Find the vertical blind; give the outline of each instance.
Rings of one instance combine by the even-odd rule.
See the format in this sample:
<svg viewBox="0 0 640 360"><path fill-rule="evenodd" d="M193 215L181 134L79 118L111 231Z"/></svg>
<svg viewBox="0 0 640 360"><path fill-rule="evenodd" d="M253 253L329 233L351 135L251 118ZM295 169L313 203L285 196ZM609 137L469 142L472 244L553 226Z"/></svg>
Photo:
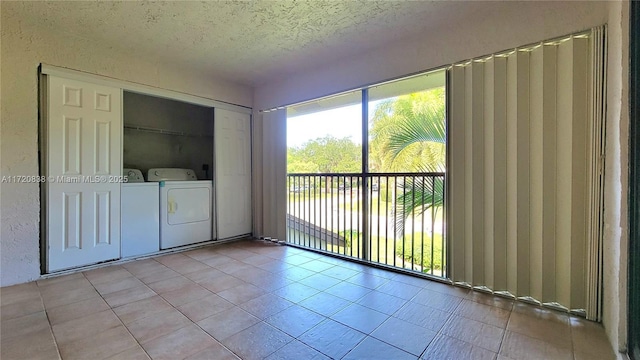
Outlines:
<svg viewBox="0 0 640 360"><path fill-rule="evenodd" d="M255 181L254 186L256 193L256 212L254 216L254 234L258 236L281 240L285 241L286 235L286 123L286 112L283 108L258 114L254 123L254 153L253 168Z"/></svg>
<svg viewBox="0 0 640 360"><path fill-rule="evenodd" d="M451 263L448 276L456 283L558 308L586 314L591 319L599 318L600 260L600 223L602 188L603 112L604 28L597 28L590 31L453 65L449 73L448 137L449 142L448 229Z"/></svg>

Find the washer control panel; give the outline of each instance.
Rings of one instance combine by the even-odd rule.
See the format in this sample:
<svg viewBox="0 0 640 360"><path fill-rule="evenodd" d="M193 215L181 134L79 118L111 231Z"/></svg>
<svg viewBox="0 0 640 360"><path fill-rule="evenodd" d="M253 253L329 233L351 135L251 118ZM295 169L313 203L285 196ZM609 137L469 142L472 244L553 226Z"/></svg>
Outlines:
<svg viewBox="0 0 640 360"><path fill-rule="evenodd" d="M126 179L127 179L126 183L133 183L144 182L144 178L142 172L138 169L124 168L123 170L123 174Z"/></svg>

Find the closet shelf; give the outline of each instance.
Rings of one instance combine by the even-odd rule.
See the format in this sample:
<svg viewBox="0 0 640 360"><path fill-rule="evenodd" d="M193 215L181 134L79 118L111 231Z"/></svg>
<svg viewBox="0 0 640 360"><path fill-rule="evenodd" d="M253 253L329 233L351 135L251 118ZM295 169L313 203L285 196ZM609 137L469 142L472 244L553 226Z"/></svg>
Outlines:
<svg viewBox="0 0 640 360"><path fill-rule="evenodd" d="M156 128L146 127L131 125L124 125L124 129L127 129L140 131L154 133L169 135L181 136L202 137L213 137L213 135L204 133L197 134L170 130Z"/></svg>

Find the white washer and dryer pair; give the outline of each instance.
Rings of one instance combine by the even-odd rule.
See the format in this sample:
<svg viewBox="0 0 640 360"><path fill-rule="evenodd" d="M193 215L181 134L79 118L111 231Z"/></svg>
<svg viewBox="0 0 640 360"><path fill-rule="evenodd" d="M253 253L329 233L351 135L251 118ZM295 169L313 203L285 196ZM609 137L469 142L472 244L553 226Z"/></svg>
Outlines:
<svg viewBox="0 0 640 360"><path fill-rule="evenodd" d="M148 170L147 181L159 183L160 240L160 250L212 240L214 234L213 223L213 185L211 180L198 180L193 170L176 168L153 168Z"/></svg>

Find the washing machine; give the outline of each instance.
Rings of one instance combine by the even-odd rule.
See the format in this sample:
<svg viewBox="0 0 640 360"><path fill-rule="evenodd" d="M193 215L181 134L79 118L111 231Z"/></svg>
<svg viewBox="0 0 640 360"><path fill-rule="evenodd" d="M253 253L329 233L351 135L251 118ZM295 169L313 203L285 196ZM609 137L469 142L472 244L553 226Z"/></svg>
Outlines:
<svg viewBox="0 0 640 360"><path fill-rule="evenodd" d="M153 168L148 170L147 181L159 183L160 235L160 249L166 249L212 240L213 236L213 219L212 203L213 189L211 180L198 180L193 170L176 168Z"/></svg>
<svg viewBox="0 0 640 360"><path fill-rule="evenodd" d="M158 201L159 195L159 183L155 182L153 183L145 182L142 173L139 169L132 169L124 168L123 174L127 181L121 184L121 257L125 258L143 255L153 253L159 251L159 205Z"/></svg>

